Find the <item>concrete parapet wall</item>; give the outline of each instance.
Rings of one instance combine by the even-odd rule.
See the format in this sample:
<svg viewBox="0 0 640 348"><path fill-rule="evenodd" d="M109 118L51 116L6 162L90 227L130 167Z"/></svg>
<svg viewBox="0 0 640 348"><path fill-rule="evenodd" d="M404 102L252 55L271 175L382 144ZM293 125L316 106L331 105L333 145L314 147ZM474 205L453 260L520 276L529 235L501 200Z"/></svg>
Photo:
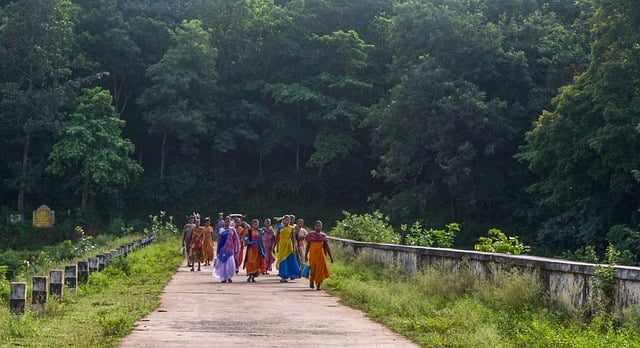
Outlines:
<svg viewBox="0 0 640 348"><path fill-rule="evenodd" d="M422 268L435 268L448 272L455 272L463 263L472 268L479 277L487 274L493 266L514 267L524 272L538 272L543 285L553 299L568 307L579 309L585 308L592 296L592 286L595 275L595 265L588 263L532 256L502 254L454 249L410 246L361 242L337 238L329 237L332 244L340 245L349 252L356 254L365 250L381 261L393 264L411 274L415 274ZM640 267L615 266L616 280L616 289L614 301L616 308L621 309L634 305L640 305Z"/></svg>

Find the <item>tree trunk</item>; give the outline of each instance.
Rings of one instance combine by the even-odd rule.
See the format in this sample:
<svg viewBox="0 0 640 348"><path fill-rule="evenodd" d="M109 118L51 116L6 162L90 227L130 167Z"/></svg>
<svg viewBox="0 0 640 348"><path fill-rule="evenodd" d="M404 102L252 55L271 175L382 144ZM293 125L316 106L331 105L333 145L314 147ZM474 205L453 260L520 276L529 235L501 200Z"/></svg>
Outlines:
<svg viewBox="0 0 640 348"><path fill-rule="evenodd" d="M81 200L82 198L81 205L81 210L83 211L86 209L88 201L89 193L89 179L85 178L83 182L82 193Z"/></svg>
<svg viewBox="0 0 640 348"><path fill-rule="evenodd" d="M26 184L27 178L27 170L31 138L31 134L29 131L26 136L23 152L21 167L21 174L19 182L19 189L17 201L17 210L20 212L24 212L24 206L25 194L27 183Z"/></svg>
<svg viewBox="0 0 640 348"><path fill-rule="evenodd" d="M451 191L450 194L450 208L451 218L451 222L457 222L457 212L456 201L453 193Z"/></svg>
<svg viewBox="0 0 640 348"><path fill-rule="evenodd" d="M167 133L168 133L165 129L163 136L161 149L161 153L160 172L160 177L163 178L164 174L165 161L166 151L166 147Z"/></svg>
<svg viewBox="0 0 640 348"><path fill-rule="evenodd" d="M299 173L300 167L300 134L301 118L300 105L301 104L297 103L297 121L296 142L296 173Z"/></svg>

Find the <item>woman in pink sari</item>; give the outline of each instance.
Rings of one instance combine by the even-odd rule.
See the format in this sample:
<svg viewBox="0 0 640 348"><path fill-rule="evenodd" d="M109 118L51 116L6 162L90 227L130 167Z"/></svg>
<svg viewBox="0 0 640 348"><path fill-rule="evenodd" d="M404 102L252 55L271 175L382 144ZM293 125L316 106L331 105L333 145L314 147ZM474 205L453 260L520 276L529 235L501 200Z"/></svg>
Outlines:
<svg viewBox="0 0 640 348"><path fill-rule="evenodd" d="M264 221L262 240L265 250L265 260L264 258L265 266L265 271L263 274L269 275L268 271L272 271L272 266L275 261L274 251L274 247L276 239L275 236L275 232L271 224L271 220L267 218Z"/></svg>
<svg viewBox="0 0 640 348"><path fill-rule="evenodd" d="M232 278L236 273L237 264L238 266L241 262L240 255L240 241L234 227L230 227L230 218L226 217L224 224L224 226L219 234L218 239L217 259L214 265L213 276L219 278L223 283L227 282L232 283Z"/></svg>

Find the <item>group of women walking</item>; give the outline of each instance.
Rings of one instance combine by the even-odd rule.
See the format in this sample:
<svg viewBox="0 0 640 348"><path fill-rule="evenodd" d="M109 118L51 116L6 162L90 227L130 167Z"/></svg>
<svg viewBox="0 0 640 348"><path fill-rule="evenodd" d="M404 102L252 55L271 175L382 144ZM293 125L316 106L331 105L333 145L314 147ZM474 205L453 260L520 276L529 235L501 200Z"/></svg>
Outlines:
<svg viewBox="0 0 640 348"><path fill-rule="evenodd" d="M320 290L323 282L330 274L326 257L333 261L326 234L322 230L322 221L315 221L313 231L306 231L303 218L296 220L292 214L283 216L280 224L274 228L270 219L265 219L261 227L259 219L253 219L250 225L238 215L226 216L220 213L216 225L212 227L210 218L206 217L201 227L199 214L188 215L188 222L184 227L182 236L183 246L188 256L187 266L193 271L197 262L197 271L201 271L201 263L207 266L213 264L213 275L225 283L231 283L234 276L239 273L241 265L245 271L248 282L255 282L260 275L268 275L273 269L274 261L281 282L285 283L308 275L310 288Z"/></svg>

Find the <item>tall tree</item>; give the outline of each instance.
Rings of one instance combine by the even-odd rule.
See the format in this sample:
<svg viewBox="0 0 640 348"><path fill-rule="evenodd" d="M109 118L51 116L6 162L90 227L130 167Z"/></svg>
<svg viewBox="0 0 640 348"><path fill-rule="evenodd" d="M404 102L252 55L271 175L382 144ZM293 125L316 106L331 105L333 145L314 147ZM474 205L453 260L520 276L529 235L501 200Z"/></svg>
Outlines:
<svg viewBox="0 0 640 348"><path fill-rule="evenodd" d="M376 123L376 134L374 139L382 149L380 175L393 185L393 194L386 205L397 217L408 218L430 210L432 223L444 220L458 221L471 211L490 203L494 197L484 189L495 184L495 178L500 175L499 168L493 165L500 148L515 133L507 125L503 102L489 98L474 85L457 77L450 71L437 65L435 59L425 58L424 62L411 71L391 93L391 102L383 108ZM444 213L439 207L448 207L448 214Z"/></svg>
<svg viewBox="0 0 640 348"><path fill-rule="evenodd" d="M170 135L175 136L183 145L182 154L197 153L197 146L198 138L193 135L205 133L207 129L215 121L216 109L217 75L216 66L217 50L211 46L209 33L203 29L201 21L195 20L184 22L172 32L172 45L159 62L149 67L146 74L152 84L143 93L138 102L145 111L145 119L150 124L149 133L160 135L161 140L160 151L160 177L164 177L165 171L168 143Z"/></svg>
<svg viewBox="0 0 640 348"><path fill-rule="evenodd" d="M75 0L80 7L76 28L79 38L79 45L83 52L87 55L87 59L97 63L96 72L106 73L100 80L102 87L110 90L114 98L114 104L117 112L121 115L131 103L136 89L144 76L144 67L141 56L141 51L130 35L131 28L117 7L116 0Z"/></svg>
<svg viewBox="0 0 640 348"><path fill-rule="evenodd" d="M39 174L42 167L33 161L32 155L34 143L61 131L61 108L68 99L70 87L72 87L71 73L74 36L72 19L73 7L69 0L20 0L11 3L4 8L4 14L0 28L0 59L2 68L0 74L0 91L1 97L0 110L3 122L15 136L15 141L20 147L21 156L15 163L13 176L10 181L17 190L17 209L23 212L25 204L25 194L31 190L35 179Z"/></svg>
<svg viewBox="0 0 640 348"><path fill-rule="evenodd" d="M637 46L640 41L640 2L629 0L594 0L596 10L592 19L595 41L592 47L592 57L587 71L578 77L574 83L562 89L554 101L552 111L544 111L526 136L526 144L519 156L539 177L538 182L529 188L539 198L538 213L544 222L538 237L556 250L578 247L577 243L584 245L595 245L603 249L607 242L607 232L617 225L626 225L635 229L640 221L639 207L640 203L639 186L633 172L640 167L640 134L635 130L640 121L640 79L640 51Z"/></svg>
<svg viewBox="0 0 640 348"><path fill-rule="evenodd" d="M51 164L47 167L48 171L55 175L67 178L69 185L76 188L81 193L81 210L86 208L90 195L102 192L112 192L117 191L119 187L127 185L136 176L142 172L142 167L128 157L134 152L135 147L131 141L122 137L122 132L125 122L119 118L114 108L112 98L109 91L97 87L83 90L83 94L78 97L76 110L70 116L65 126L64 135L60 141L54 145L49 157Z"/></svg>

